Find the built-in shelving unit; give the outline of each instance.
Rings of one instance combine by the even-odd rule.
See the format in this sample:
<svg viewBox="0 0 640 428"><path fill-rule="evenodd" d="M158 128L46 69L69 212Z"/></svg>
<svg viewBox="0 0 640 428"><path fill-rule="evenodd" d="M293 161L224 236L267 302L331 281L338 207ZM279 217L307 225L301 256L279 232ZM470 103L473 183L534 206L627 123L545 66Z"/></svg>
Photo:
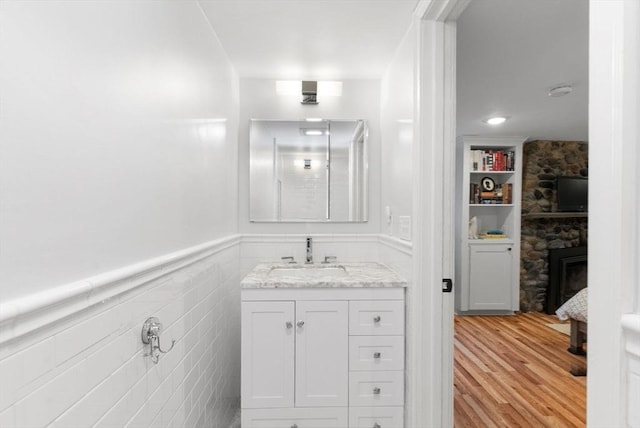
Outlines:
<svg viewBox="0 0 640 428"><path fill-rule="evenodd" d="M519 309L519 269L521 206L522 147L525 137L484 137L470 136L461 138L462 149L458 157L458 188L460 200L458 216L461 225L458 230L456 266L456 311L462 314L485 313L511 313Z"/></svg>
<svg viewBox="0 0 640 428"><path fill-rule="evenodd" d="M531 213L523 214L522 218L530 219L559 218L588 218L588 212L542 212L540 213Z"/></svg>

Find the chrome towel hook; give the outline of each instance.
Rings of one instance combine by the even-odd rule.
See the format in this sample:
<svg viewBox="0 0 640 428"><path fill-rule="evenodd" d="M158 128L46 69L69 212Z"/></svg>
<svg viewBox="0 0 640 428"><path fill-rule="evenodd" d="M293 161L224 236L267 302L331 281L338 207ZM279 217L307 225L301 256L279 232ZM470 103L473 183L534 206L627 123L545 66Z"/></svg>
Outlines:
<svg viewBox="0 0 640 428"><path fill-rule="evenodd" d="M151 356L153 363L158 364L160 353L166 353L172 350L175 344L175 340L172 340L170 348L165 351L161 349L160 340L160 335L163 327L158 318L154 317L150 317L143 324L141 335L143 344L150 344L150 352L143 355L146 356Z"/></svg>

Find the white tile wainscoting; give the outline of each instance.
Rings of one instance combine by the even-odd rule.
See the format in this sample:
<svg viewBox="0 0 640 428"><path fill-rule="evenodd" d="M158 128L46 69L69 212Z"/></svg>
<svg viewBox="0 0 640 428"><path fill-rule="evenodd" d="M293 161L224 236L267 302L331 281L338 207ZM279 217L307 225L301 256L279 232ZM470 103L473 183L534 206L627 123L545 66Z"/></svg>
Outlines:
<svg viewBox="0 0 640 428"><path fill-rule="evenodd" d="M239 405L240 383L240 280L257 262L278 260L290 254L302 263L305 251L305 238L312 235L315 261L322 261L325 255L337 256L338 261L383 261L410 281L411 273L411 244L388 236L373 234L234 235L19 299L0 303L0 427L62 427L75 426L120 427L229 426ZM150 316L157 316L165 327L160 339L163 349L169 348L172 339L176 339L175 348L161 356L157 365L144 355L149 347L141 342L142 323Z"/></svg>
<svg viewBox="0 0 640 428"><path fill-rule="evenodd" d="M0 312L0 427L84 426L108 427L141 426L222 426L229 423L238 405L239 389L239 292L239 236L228 238L192 248L2 305ZM141 342L142 324L148 316L157 316L166 328L161 336L165 349L176 339L174 350L160 356L158 365L142 355L149 350Z"/></svg>

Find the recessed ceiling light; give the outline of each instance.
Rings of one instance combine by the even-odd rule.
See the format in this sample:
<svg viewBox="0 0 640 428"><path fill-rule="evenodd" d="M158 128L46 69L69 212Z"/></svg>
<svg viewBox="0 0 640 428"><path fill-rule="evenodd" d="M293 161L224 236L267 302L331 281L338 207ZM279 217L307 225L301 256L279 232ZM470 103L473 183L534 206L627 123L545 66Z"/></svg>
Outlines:
<svg viewBox="0 0 640 428"><path fill-rule="evenodd" d="M567 95L572 92L572 86L567 84L561 84L553 87L549 89L548 96L553 97L559 97Z"/></svg>
<svg viewBox="0 0 640 428"><path fill-rule="evenodd" d="M488 124L491 125L499 125L505 122L508 119L505 117L492 117L486 120L487 125Z"/></svg>
<svg viewBox="0 0 640 428"><path fill-rule="evenodd" d="M305 120L308 122L320 122L324 120L321 118L306 118Z"/></svg>
<svg viewBox="0 0 640 428"><path fill-rule="evenodd" d="M324 131L320 130L307 130L303 133L308 136L319 136L324 134Z"/></svg>

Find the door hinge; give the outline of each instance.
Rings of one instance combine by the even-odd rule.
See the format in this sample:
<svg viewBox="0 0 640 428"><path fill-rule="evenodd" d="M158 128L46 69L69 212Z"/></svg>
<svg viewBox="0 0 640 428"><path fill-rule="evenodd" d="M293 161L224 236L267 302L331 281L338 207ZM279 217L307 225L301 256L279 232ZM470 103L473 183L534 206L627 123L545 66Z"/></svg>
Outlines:
<svg viewBox="0 0 640 428"><path fill-rule="evenodd" d="M448 293L452 292L453 287L453 283L452 279L446 278L442 280L442 288L443 292Z"/></svg>

